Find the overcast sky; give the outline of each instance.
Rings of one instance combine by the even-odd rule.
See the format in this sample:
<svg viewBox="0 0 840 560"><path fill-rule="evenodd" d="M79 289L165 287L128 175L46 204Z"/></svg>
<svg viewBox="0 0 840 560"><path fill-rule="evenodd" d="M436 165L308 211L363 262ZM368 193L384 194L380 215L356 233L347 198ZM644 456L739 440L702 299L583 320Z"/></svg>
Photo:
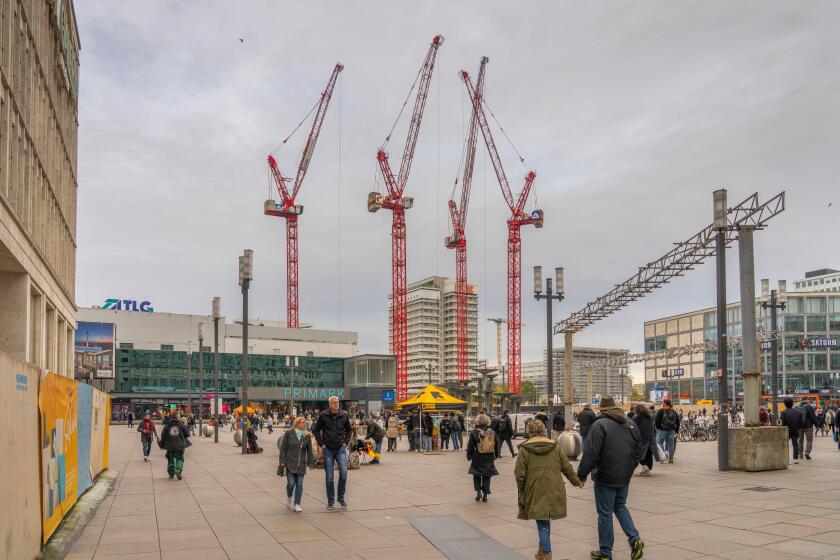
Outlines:
<svg viewBox="0 0 840 560"><path fill-rule="evenodd" d="M406 195L416 200L407 214L409 282L434 274L454 276L454 253L442 245L450 227L446 205L457 170L469 108L457 70L476 71L481 56L488 56L486 100L537 177L532 203L545 211L545 228L523 228L523 360L540 359L545 343L544 305L533 301L531 266L566 267L566 300L555 309L555 317L564 318L711 222L712 190L726 187L732 204L759 190L762 201L786 189L787 210L756 236L756 276L792 280L817 267L840 267L840 56L840 2L490 2L163 2L76 2L81 39L77 293L78 306L100 305L106 297L147 299L161 312L209 313L212 296L221 296L225 316L241 317L236 260L246 246L256 253L251 316L285 321L285 228L282 220L261 213L270 189L265 161L316 102L336 61L345 65L299 200L306 209L300 221L300 319L321 328L359 331L360 352L387 351L387 296L390 291L390 212L367 213L366 195L376 188L376 152L398 112L434 34L444 35ZM480 355L495 360L495 331L484 317L505 316L506 209L493 171L480 142L468 223L469 275L480 291ZM642 350L644 321L714 304L714 268L711 262L578 335L576 343ZM306 124L277 155L283 173L294 176ZM519 190L525 171L500 133L496 135L511 183ZM388 146L397 162L406 133L405 118ZM730 251L729 294L737 300L737 252Z"/></svg>

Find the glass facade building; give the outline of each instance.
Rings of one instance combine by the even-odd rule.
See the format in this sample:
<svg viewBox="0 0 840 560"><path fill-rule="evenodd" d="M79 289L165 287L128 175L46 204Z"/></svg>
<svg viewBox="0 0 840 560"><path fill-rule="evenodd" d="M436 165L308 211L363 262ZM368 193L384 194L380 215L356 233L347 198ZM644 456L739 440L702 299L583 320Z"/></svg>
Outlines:
<svg viewBox="0 0 840 560"><path fill-rule="evenodd" d="M782 394L815 394L836 399L840 390L840 295L833 295L829 292L788 292L785 297L786 309L778 311L777 340L779 355L779 387ZM666 388L674 399L678 393L683 400L716 399L718 390L717 369L717 355L715 351L687 353L673 358L649 360L645 363L645 383L647 391ZM716 312L713 307L676 316L645 322L645 352L676 348L716 340ZM743 365L741 347L729 347L727 365L731 393L733 371L735 394L741 397L743 393L742 379ZM771 387L771 344L760 344L759 367L763 374L763 391L769 396ZM741 336L741 307L738 302L727 306L727 333L729 337ZM756 319L758 332L771 332L770 310L762 307L762 302L769 299L765 296L756 299ZM680 379L664 377L663 372L671 372L682 369L683 375Z"/></svg>

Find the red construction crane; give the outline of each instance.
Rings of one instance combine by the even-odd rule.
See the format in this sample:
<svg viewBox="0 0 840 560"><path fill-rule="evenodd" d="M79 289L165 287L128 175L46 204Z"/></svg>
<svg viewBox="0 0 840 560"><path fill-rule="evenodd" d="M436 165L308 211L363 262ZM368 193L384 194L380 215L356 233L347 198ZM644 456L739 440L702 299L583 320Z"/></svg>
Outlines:
<svg viewBox="0 0 840 560"><path fill-rule="evenodd" d="M523 211L536 174L532 169L526 174L523 187L518 197L514 199L484 111L485 100L477 93L468 73L462 70L461 75L473 104L473 111L481 131L503 195L510 211L510 217L507 222L508 230L507 277L508 282L507 299L507 370L508 390L516 395L521 393L521 244L520 227L531 224L538 228L543 226L543 211L535 210L529 214Z"/></svg>
<svg viewBox="0 0 840 560"><path fill-rule="evenodd" d="M450 249L455 249L456 259L456 335L457 339L456 354L457 377L460 382L468 379L469 355L468 315L467 306L468 299L467 272L467 239L465 233L465 228L474 164L478 124L473 110L465 146L463 177L461 188L460 206L451 198L448 203L453 232L451 236L446 237L445 246ZM475 90L478 97L483 96L485 66L489 59L482 56ZM455 193L453 188L453 199Z"/></svg>
<svg viewBox="0 0 840 560"><path fill-rule="evenodd" d="M374 212L384 207L392 211L392 301L391 305L392 337L392 350L397 360L397 402L405 400L408 396L407 347L407 317L406 236L405 211L413 206L413 198L403 196L411 167L438 49L443 42L443 36L437 35L433 39L410 92L417 86L417 94L398 176L394 176L389 163L389 157L385 149L393 131L393 127L377 153L377 158L387 191L386 195L376 192L370 192L368 199L368 211Z"/></svg>
<svg viewBox="0 0 840 560"><path fill-rule="evenodd" d="M286 184L291 178L282 176L273 155L268 155L268 164L276 186L281 198L281 203L268 198L264 205L264 214L286 218L287 256L287 328L299 328L298 275L298 218L303 212L303 206L294 203L308 169L339 73L344 69L343 64L337 63L325 89L322 93L311 129L303 150L295 179L291 191ZM283 142L289 141L290 135Z"/></svg>

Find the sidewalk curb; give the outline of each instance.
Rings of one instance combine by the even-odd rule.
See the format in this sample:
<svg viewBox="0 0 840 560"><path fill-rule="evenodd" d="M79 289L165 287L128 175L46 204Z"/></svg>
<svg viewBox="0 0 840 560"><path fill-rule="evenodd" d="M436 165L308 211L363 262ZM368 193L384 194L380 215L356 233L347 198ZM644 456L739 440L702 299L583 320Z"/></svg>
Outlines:
<svg viewBox="0 0 840 560"><path fill-rule="evenodd" d="M68 554L72 546L82 533L100 505L109 494L114 490L119 473L113 469L108 469L99 474L94 485L81 496L55 532L48 541L39 557L42 560L61 560Z"/></svg>

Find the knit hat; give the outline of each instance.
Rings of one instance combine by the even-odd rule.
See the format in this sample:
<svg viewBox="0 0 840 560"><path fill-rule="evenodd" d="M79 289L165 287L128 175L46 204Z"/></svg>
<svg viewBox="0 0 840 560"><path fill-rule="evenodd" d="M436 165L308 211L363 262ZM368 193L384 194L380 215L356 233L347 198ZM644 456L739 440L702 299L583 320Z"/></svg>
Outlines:
<svg viewBox="0 0 840 560"><path fill-rule="evenodd" d="M616 404L614 398L608 395L604 395L606 396L602 396L599 404L599 408L603 409L610 408L615 408Z"/></svg>

